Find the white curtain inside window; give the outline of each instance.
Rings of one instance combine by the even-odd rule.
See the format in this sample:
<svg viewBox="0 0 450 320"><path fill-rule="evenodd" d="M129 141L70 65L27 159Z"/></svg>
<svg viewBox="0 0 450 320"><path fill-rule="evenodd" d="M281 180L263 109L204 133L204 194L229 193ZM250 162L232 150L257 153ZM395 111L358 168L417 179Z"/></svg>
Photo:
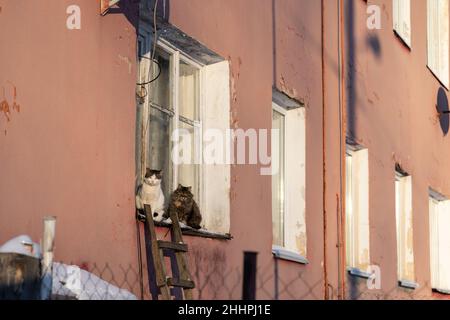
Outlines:
<svg viewBox="0 0 450 320"><path fill-rule="evenodd" d="M449 86L449 0L427 0L427 24L428 62L428 66L444 85L448 88Z"/></svg>
<svg viewBox="0 0 450 320"><path fill-rule="evenodd" d="M430 251L431 273L431 287L445 293L450 293L450 234L449 230L450 226L450 200L439 201L432 197L431 196L429 201L430 219Z"/></svg>
<svg viewBox="0 0 450 320"><path fill-rule="evenodd" d="M349 267L366 271L370 264L370 247L369 204L369 174L368 153L367 149L356 151L352 151L350 157L352 158L347 158L347 177L346 192L347 196L346 201L346 228L347 250L347 262Z"/></svg>
<svg viewBox="0 0 450 320"><path fill-rule="evenodd" d="M300 255L306 258L307 254L307 237L306 232L305 209L306 187L305 189L306 161L306 145L305 110L303 107L287 110L274 104L272 123L272 129L279 131L272 133L272 205L273 245L287 250Z"/></svg>
<svg viewBox="0 0 450 320"><path fill-rule="evenodd" d="M354 235L354 229L353 222L354 224L353 209L353 202L352 198L353 192L353 181L352 162L352 158L351 154L347 154L346 157L346 216L345 220L346 226L345 230L346 242L346 258L347 266L352 267L356 265L354 250L354 242L355 244Z"/></svg>
<svg viewBox="0 0 450 320"><path fill-rule="evenodd" d="M393 25L394 29L397 33L403 40L408 46L411 46L411 19L410 0L393 0Z"/></svg>
<svg viewBox="0 0 450 320"><path fill-rule="evenodd" d="M408 281L415 282L414 264L413 241L412 190L412 180L410 176L398 176L395 182L396 208L397 247L398 271L398 279L402 281Z"/></svg>
<svg viewBox="0 0 450 320"><path fill-rule="evenodd" d="M179 115L182 117L179 121L178 127L182 130L182 139L188 139L191 145L190 152L190 159L188 163L184 163L178 166L178 183L183 185L192 187L192 191L196 200L199 201L200 192L199 183L199 145L201 144L199 126L195 124L199 119L199 70L180 60L179 77Z"/></svg>

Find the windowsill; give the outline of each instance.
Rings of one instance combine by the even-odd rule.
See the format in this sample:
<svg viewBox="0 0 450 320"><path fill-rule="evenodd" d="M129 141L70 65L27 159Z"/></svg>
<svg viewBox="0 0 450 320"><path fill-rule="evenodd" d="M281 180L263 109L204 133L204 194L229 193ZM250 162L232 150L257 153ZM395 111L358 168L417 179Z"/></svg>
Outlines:
<svg viewBox="0 0 450 320"><path fill-rule="evenodd" d="M368 273L357 268L348 267L347 270L350 275L356 277L365 279L369 279L372 275L371 273Z"/></svg>
<svg viewBox="0 0 450 320"><path fill-rule="evenodd" d="M230 234L226 234L213 232L203 229L198 230L182 224L181 225L182 234L188 236L200 237L213 239L224 240L232 240L233 238ZM162 222L156 222L155 220L155 226L160 227L166 228L170 228L172 225L172 223Z"/></svg>
<svg viewBox="0 0 450 320"><path fill-rule="evenodd" d="M273 246L272 248L272 252L275 258L294 262L299 263L305 265L309 264L309 262L306 258L299 254L281 247L277 246Z"/></svg>
<svg viewBox="0 0 450 320"><path fill-rule="evenodd" d="M399 280L398 283L400 287L407 289L415 290L419 288L419 284L416 283L416 282L404 280Z"/></svg>
<svg viewBox="0 0 450 320"><path fill-rule="evenodd" d="M433 288L432 291L439 294L446 295L450 295L450 290L438 289Z"/></svg>

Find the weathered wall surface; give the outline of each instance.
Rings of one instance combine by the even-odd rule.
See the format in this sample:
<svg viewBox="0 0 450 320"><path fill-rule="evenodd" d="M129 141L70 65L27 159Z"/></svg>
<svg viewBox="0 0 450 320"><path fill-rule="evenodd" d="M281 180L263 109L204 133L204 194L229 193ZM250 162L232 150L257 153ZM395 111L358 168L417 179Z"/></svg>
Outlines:
<svg viewBox="0 0 450 320"><path fill-rule="evenodd" d="M80 264L85 263L135 265L136 251L134 220L134 180L136 41L134 26L124 14L110 14L100 18L97 2L88 0L62 1L44 6L35 1L18 0L12 1L0 0L0 90L0 101L4 100L10 108L9 114L3 105L0 115L0 242L24 233L40 239L42 216L50 214L58 216L55 258ZM324 83L322 87L321 48L321 1L301 0L172 0L166 2L171 23L230 61L231 77L232 128L271 129L271 91L273 85L295 98L305 102L307 125L306 221L309 265L274 260L272 256L271 177L260 176L259 166L232 166L231 200L231 242L189 237L190 259L200 298L241 298L243 251L259 251L258 298L320 299L324 297L325 264L331 298L335 298L338 284L337 213L341 200L339 195L338 22L337 1L326 0L323 14L325 30ZM390 298L403 296L404 292L397 290L394 173L396 161L413 176L414 246L416 278L422 289L416 295L430 295L429 280L428 186L450 196L450 172L444 168L450 153L448 137L443 134L435 109L439 83L426 67L426 1L412 1L412 50L408 50L393 34L391 0L371 1L382 8L382 30L370 31L366 28L366 1L346 0L346 81L345 92L348 117L346 125L355 140L369 149L370 181L371 262L382 267L382 291L366 293L361 297L372 297L390 293ZM82 9L82 30L69 31L66 27L66 7L77 3ZM324 235L322 112L323 104L325 108L326 231ZM359 298L366 284L357 285L347 280L347 290Z"/></svg>
<svg viewBox="0 0 450 320"><path fill-rule="evenodd" d="M272 18L272 1L264 0L238 1L240 0L224 1L217 0L211 1L193 0L195 1L170 1L170 22L231 62L231 118L233 128L271 129L272 119L271 112L272 64L272 27L270 22ZM227 278L227 285L236 286L234 290L218 290L219 296L224 297L241 298L242 291L241 278L244 249L259 252L258 263L265 271L266 277L273 276L271 246L272 242L271 207L271 177L260 175L260 167L255 165L235 165L231 171L231 233L235 239L225 244L214 240L207 241L195 239L195 243L201 251L219 254L224 257L221 263L225 274L231 273ZM266 285L267 293L261 293L258 298L270 298L273 293L273 280ZM220 279L208 286L211 291L220 283ZM215 264L211 259L204 259L203 264ZM226 291L232 291L231 295Z"/></svg>
<svg viewBox="0 0 450 320"><path fill-rule="evenodd" d="M0 116L0 195L0 243L19 234L28 234L39 241L42 230L42 218L46 215L57 215L56 259L80 264L84 262L104 264L132 263L136 261L134 218L134 189L135 67L135 29L124 15L111 15L106 18L100 17L98 2L89 0L65 1L9 1L1 0L0 5L0 99L6 101L11 107L9 115L3 107ZM66 8L73 4L80 5L82 21L81 30L67 30L66 25ZM14 99L20 106L20 111L12 108Z"/></svg>
<svg viewBox="0 0 450 320"><path fill-rule="evenodd" d="M223 252L225 269L233 273L242 271L243 250L259 251L258 261L259 269L258 298L272 298L276 296L274 287L278 286L278 297L282 299L298 299L302 298L323 299L323 280L322 186L321 111L322 105L321 82L321 66L320 1L298 0L282 1L262 0L246 1L207 1L197 0L191 1L171 0L169 21L230 61L232 73L232 127L244 128L271 128L271 89L273 85L306 104L307 138L307 157L306 216L309 265L305 266L293 262L279 261L276 266L271 253L272 241L271 208L271 187L270 178L261 176L257 166L232 166L231 232L235 238L224 246L216 241L198 241L198 246L207 252ZM237 286L231 297L241 298L241 282L233 276L229 276Z"/></svg>
<svg viewBox="0 0 450 320"><path fill-rule="evenodd" d="M414 294L420 297L430 296L429 210L428 205L428 188L430 187L446 195L450 194L448 159L450 155L450 141L442 131L436 109L438 92L440 85L438 81L427 68L427 31L426 1L415 0L411 1L412 47L410 51L394 34L392 28L392 0L378 0L370 3L379 5L382 10L382 30L369 31L366 27L366 4L362 1L346 1L346 21L354 26L346 30L347 88L347 110L349 114L347 125L350 134L362 145L369 149L371 248L371 262L381 267L382 277L382 292L389 293L389 298L402 297L413 292L404 290L397 290L397 264L394 178L395 180L395 164L399 163L405 171L412 175L414 247L416 282L421 286ZM349 292L353 287L349 284ZM381 292L373 292L382 296Z"/></svg>

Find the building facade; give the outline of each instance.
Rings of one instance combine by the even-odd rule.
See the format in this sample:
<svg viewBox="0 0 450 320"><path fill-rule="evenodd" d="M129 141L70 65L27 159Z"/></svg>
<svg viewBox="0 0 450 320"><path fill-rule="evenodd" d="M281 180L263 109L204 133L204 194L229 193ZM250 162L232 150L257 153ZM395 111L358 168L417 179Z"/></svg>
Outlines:
<svg viewBox="0 0 450 320"><path fill-rule="evenodd" d="M142 271L145 298L151 297L145 255L145 231L135 220L135 194L147 168L163 170L163 188L166 198L179 184L191 186L203 216L202 231L186 231L192 277L196 283L196 299L238 299L242 298L243 252L257 252L257 299L362 299L445 298L450 289L446 227L450 172L446 165L448 141L449 31L448 0L245 0L158 0L122 0L100 15L100 5L108 1L64 0L49 4L40 1L0 0L0 83L3 90L0 119L0 243L22 233L39 240L44 216L57 216L55 260L76 264L139 294L140 267ZM175 143L187 137L193 142L191 157L208 151L208 141L224 142L210 154L214 163L174 164L171 152ZM168 228L162 224L158 229L161 238L167 238ZM279 160L276 172L267 172L275 158ZM231 152L226 145L231 141L235 144ZM203 133L200 143L195 137L198 132Z"/></svg>

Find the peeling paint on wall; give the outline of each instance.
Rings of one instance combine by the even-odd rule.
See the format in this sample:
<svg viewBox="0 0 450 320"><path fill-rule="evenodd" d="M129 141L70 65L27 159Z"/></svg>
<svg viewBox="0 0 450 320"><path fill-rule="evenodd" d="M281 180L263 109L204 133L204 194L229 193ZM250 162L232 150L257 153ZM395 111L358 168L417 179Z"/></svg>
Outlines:
<svg viewBox="0 0 450 320"><path fill-rule="evenodd" d="M119 54L118 57L120 61L125 63L128 67L128 74L131 74L132 72L132 66L133 64L129 57L125 56L123 56Z"/></svg>
<svg viewBox="0 0 450 320"><path fill-rule="evenodd" d="M281 75L280 78L279 82L280 88L281 91L286 94L291 98L298 100L298 93L296 89L294 88L289 88L286 83L285 79L283 75Z"/></svg>
<svg viewBox="0 0 450 320"><path fill-rule="evenodd" d="M236 129L239 127L239 124L237 112L237 102L238 100L236 87L240 77L240 70L242 63L242 61L240 57L237 58L237 63L234 63L232 58L230 55L227 59L230 64L230 85L231 103L230 114L231 122L230 124L231 128Z"/></svg>

